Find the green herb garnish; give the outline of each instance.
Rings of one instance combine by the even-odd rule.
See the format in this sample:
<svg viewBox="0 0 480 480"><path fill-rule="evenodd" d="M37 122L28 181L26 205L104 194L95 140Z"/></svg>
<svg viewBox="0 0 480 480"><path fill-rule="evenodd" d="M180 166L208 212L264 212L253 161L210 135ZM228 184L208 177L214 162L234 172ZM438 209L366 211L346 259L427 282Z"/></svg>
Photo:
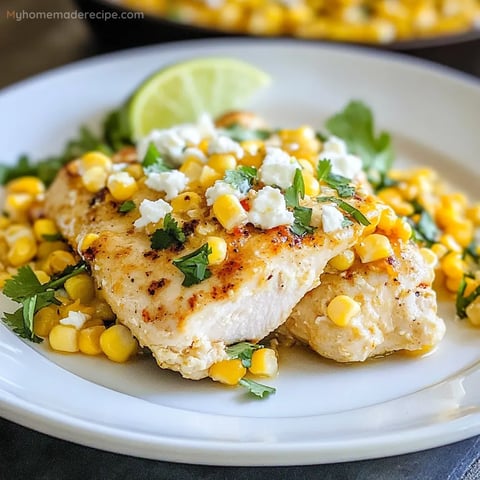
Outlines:
<svg viewBox="0 0 480 480"><path fill-rule="evenodd" d="M163 222L163 228L155 231L151 237L151 248L157 250L161 250L169 248L171 246L177 246L182 244L187 240L184 231L179 227L177 222L170 213L165 215Z"/></svg>
<svg viewBox="0 0 480 480"><path fill-rule="evenodd" d="M312 209L307 207L300 206L300 199L303 199L305 195L305 187L303 177L300 169L296 169L294 179L292 185L286 189L284 195L287 207L293 207L294 222L290 229L291 232L296 235L301 236L314 231L314 227L310 226L310 223L312 215Z"/></svg>
<svg viewBox="0 0 480 480"><path fill-rule="evenodd" d="M332 166L331 161L327 159L323 159L318 162L317 169L317 177L320 181L324 181L328 186L336 190L339 196L343 198L348 198L353 196L355 192L355 187L351 184L351 180L341 175L331 173Z"/></svg>
<svg viewBox="0 0 480 480"><path fill-rule="evenodd" d="M480 297L480 285L468 296L464 296L467 285L467 283L464 276L457 292L456 301L456 312L459 317L463 319L467 317L466 309L476 298Z"/></svg>
<svg viewBox="0 0 480 480"><path fill-rule="evenodd" d="M211 271L207 268L208 264L208 256L213 252L209 245L206 243L201 247L189 254L173 261L172 263L183 273L185 277L182 285L187 287L192 285L197 284L211 276Z"/></svg>
<svg viewBox="0 0 480 480"><path fill-rule="evenodd" d="M254 167L245 166L241 166L234 170L227 170L225 173L224 181L228 183L238 190L243 194L246 194L252 187L256 179L257 175L257 169Z"/></svg>
<svg viewBox="0 0 480 480"><path fill-rule="evenodd" d="M118 212L123 213L127 213L131 211L136 208L136 205L134 201L132 200L126 200L128 201L124 201L120 206L119 205Z"/></svg>
<svg viewBox="0 0 480 480"><path fill-rule="evenodd" d="M251 361L254 351L259 349L264 348L263 345L254 344L247 342L241 342L230 346L226 348L226 352L230 359L239 359L242 361L242 365L246 368L249 368L251 365Z"/></svg>
<svg viewBox="0 0 480 480"><path fill-rule="evenodd" d="M239 142L249 140L265 140L269 138L272 134L272 130L260 129L253 129L245 127L235 123L225 128L224 129L225 134L229 136L233 140Z"/></svg>
<svg viewBox="0 0 480 480"><path fill-rule="evenodd" d="M305 187L301 169L297 168L294 177L292 185L286 189L284 195L287 207L298 207L300 199L303 199L305 195Z"/></svg>
<svg viewBox="0 0 480 480"><path fill-rule="evenodd" d="M307 207L300 207L294 207L293 211L294 217L294 223L290 228L291 232L298 236L302 236L308 234L313 233L316 228L310 225L312 214L312 209Z"/></svg>
<svg viewBox="0 0 480 480"><path fill-rule="evenodd" d="M476 263L480 263L480 254L476 252L479 252L479 246L477 242L474 241L473 240L469 246L465 248L464 253L464 259L465 257L469 257Z"/></svg>
<svg viewBox="0 0 480 480"><path fill-rule="evenodd" d="M40 283L30 266L27 265L19 268L18 273L12 278L6 281L3 292L6 296L23 305L13 313L5 313L3 319L4 322L11 327L13 331L21 337L26 338L38 343L43 340L36 336L33 331L33 318L36 312L47 305L54 304L59 304L55 297L55 290L63 286L66 280L85 271L87 266L81 261L78 265L67 267L64 271L56 275L48 282L44 284Z"/></svg>
<svg viewBox="0 0 480 480"><path fill-rule="evenodd" d="M394 157L393 149L391 139L389 134L381 131L377 138L375 134L374 121L372 112L365 104L359 101L352 101L347 105L343 111L333 116L327 120L326 125L331 134L335 135L343 139L347 144L349 150L360 157L363 163L363 167L375 188L378 184L382 174L386 174L392 165Z"/></svg>
<svg viewBox="0 0 480 480"><path fill-rule="evenodd" d="M154 143L150 142L142 162L142 168L149 173L154 173L167 172L173 169L165 162L157 148Z"/></svg>
<svg viewBox="0 0 480 480"><path fill-rule="evenodd" d="M317 202L332 202L336 204L339 208L348 214L353 218L359 223L365 226L371 225L370 224L369 220L357 209L345 201L339 198L335 197L326 196L324 197L317 197Z"/></svg>
<svg viewBox="0 0 480 480"><path fill-rule="evenodd" d="M42 239L46 241L51 242L62 240L63 240L63 236L59 233L54 233L56 234L44 234L42 235Z"/></svg>
<svg viewBox="0 0 480 480"><path fill-rule="evenodd" d="M413 230L413 237L415 241L420 242L425 244L429 247L433 245L439 238L440 232L433 218L427 211L422 208L419 214L420 216L419 221L415 222L410 218L407 219L412 226Z"/></svg>
<svg viewBox="0 0 480 480"><path fill-rule="evenodd" d="M274 394L277 390L273 387L267 386L246 378L242 378L239 382L239 384L247 389L249 393L257 397L262 398L271 394Z"/></svg>

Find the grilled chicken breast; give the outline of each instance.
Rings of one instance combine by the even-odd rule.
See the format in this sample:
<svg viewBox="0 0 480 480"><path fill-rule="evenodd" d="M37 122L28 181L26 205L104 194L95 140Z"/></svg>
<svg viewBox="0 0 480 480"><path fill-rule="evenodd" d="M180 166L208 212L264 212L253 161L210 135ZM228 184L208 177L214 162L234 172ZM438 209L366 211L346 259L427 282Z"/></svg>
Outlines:
<svg viewBox="0 0 480 480"><path fill-rule="evenodd" d="M417 246L410 242L396 245L394 256L385 261L363 264L358 261L346 272L327 272L322 275L320 286L312 290L296 305L283 330L308 345L321 355L339 362L352 362L363 361L370 357L400 350L427 350L437 345L445 334L445 324L437 315L436 295L431 286L434 275L432 267L426 263ZM330 320L327 314L327 306L337 295L345 295L355 300L360 306L360 310L346 326L338 326Z"/></svg>
<svg viewBox="0 0 480 480"><path fill-rule="evenodd" d="M176 216L187 235L187 240L183 245L161 250L152 249L149 234L133 225L139 216L138 209L122 214L117 211L121 202L114 200L106 188L96 193L88 193L73 163L61 171L47 193L46 213L56 221L63 235L88 263L98 288L117 316L119 321L129 327L140 343L150 349L160 367L178 371L186 378L199 379L208 375L208 368L214 363L226 358L225 347L236 342L260 340L285 322L294 307L307 292L318 285L320 276L329 260L356 242L364 228L355 222L327 234L320 226L311 234L302 237L293 234L286 225L263 230L248 223L231 231L224 230L204 200L200 210ZM221 264L208 266L212 276L195 285L183 286L184 275L172 262L202 246L211 235L226 239L227 257ZM145 199L153 200L164 198L163 194L152 190L139 180L139 189L132 197L137 206ZM357 208L372 210L376 200L360 190L349 202ZM324 204L305 199L313 211L312 220L320 218ZM82 249L83 241L89 233L98 236L86 250Z"/></svg>

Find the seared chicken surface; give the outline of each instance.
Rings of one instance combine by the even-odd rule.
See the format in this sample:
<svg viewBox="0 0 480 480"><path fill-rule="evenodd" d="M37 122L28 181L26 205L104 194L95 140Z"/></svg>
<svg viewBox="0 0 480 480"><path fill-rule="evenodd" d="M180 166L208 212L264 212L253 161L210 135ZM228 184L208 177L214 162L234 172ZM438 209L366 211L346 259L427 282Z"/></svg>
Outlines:
<svg viewBox="0 0 480 480"><path fill-rule="evenodd" d="M284 326L283 330L308 345L315 351L321 355L339 362L350 362L363 361L367 358L400 350L427 350L437 345L445 334L444 321L437 316L436 294L431 288L434 275L432 266L427 263L418 247L412 243L398 244L388 261L361 264L358 260L345 272L327 272L321 276L321 285L311 291L298 303ZM342 326L336 324L328 317L328 306L333 298L343 295L355 300L360 307L347 324Z"/></svg>

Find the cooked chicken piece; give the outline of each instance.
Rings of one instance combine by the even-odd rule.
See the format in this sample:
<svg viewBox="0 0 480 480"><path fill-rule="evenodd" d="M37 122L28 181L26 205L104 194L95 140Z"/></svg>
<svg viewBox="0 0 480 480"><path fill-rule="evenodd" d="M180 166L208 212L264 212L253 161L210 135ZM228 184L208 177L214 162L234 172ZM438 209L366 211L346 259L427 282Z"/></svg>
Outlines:
<svg viewBox="0 0 480 480"><path fill-rule="evenodd" d="M356 222L330 233L318 227L312 235L294 236L286 226L262 230L247 224L228 233L212 215L203 198L202 210L192 219L177 217L189 235L183 247L152 251L149 237L144 230L135 228L133 222L139 218L138 207L125 215L118 213L119 202L115 202L106 188L93 195L83 187L81 178L71 165L61 171L47 193L46 213L56 220L63 235L88 263L98 287L120 322L128 326L142 345L149 347L160 367L179 371L185 378L198 379L208 376L208 369L213 363L226 358L225 346L242 341L257 341L269 334L285 321L293 308L307 292L317 285L320 275L331 258L355 243L364 228ZM172 262L206 244L209 234L226 239L228 254L224 263L209 266L212 276L193 286L181 286L185 276ZM164 195L147 188L139 181L139 190L133 197L137 207L143 199L156 200ZM368 212L375 206L376 200L366 194L359 193L349 203ZM89 248L82 252L82 240L91 233L98 235ZM313 218L320 218L324 204L312 201Z"/></svg>
<svg viewBox="0 0 480 480"><path fill-rule="evenodd" d="M409 243L397 246L394 256L385 261L362 264L358 261L348 270L344 272L324 273L321 278L321 285L308 293L295 308L283 328L287 332L308 345L322 356L341 362L363 361L370 357L400 350L427 350L437 345L445 334L445 323L436 314L437 308L435 292L431 288L434 275L432 267L427 264L416 245ZM327 307L334 297L345 295L359 303L361 309L346 326L338 326L327 316Z"/></svg>

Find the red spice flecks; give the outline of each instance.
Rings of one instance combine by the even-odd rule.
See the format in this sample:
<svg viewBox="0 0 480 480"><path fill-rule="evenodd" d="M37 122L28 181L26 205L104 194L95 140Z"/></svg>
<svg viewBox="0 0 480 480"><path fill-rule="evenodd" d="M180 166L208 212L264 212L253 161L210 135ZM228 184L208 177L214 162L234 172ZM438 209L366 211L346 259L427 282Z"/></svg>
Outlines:
<svg viewBox="0 0 480 480"><path fill-rule="evenodd" d="M240 203L246 212L250 211L250 204L248 199L244 199L240 201Z"/></svg>

